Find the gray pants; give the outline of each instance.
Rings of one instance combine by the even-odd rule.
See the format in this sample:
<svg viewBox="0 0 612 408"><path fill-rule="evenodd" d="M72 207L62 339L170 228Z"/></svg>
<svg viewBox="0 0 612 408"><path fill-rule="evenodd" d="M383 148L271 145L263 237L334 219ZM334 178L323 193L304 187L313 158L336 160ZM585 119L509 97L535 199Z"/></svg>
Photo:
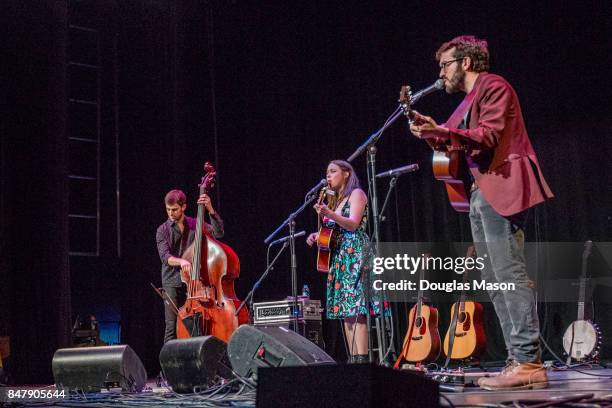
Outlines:
<svg viewBox="0 0 612 408"><path fill-rule="evenodd" d="M170 340L176 339L176 328L177 316L173 308L165 303L164 302L165 322L164 344ZM164 286L163 288L168 296L179 309L185 302L186 296L186 286L184 285L180 287L176 287Z"/></svg>
<svg viewBox="0 0 612 408"><path fill-rule="evenodd" d="M516 283L516 290L500 291L488 291L501 326L509 359L513 359L520 363L539 361L541 356L539 337L539 323L534 296L533 283L527 275L524 254L524 237L522 229L518 229L510 220L498 214L485 199L480 189L476 189L471 195L470 204L470 216L472 235L479 257L487 252L491 266L486 268L482 272L482 279L488 282L511 283Z"/></svg>

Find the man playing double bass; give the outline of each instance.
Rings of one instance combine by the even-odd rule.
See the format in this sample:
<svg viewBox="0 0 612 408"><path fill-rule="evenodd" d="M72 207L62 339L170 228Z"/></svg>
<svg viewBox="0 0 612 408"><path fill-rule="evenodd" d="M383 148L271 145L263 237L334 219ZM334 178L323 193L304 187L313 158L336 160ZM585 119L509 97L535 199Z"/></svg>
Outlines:
<svg viewBox="0 0 612 408"><path fill-rule="evenodd" d="M157 247L162 264L161 273L163 290L178 309L184 304L186 297L186 287L181 278L181 274L188 275L191 270L191 262L184 258L192 259L185 253L195 239L196 219L185 215L186 203L186 195L180 190L172 190L166 194L164 201L168 219L158 227L156 234ZM211 224L205 223L206 228L216 239L224 236L224 228L222 219L213 207L210 197L206 194L202 194L198 199L197 203L205 206L210 218ZM174 307L165 303L165 328L164 343L176 338L176 327L177 317Z"/></svg>
<svg viewBox="0 0 612 408"><path fill-rule="evenodd" d="M459 147L466 152L465 159L470 170L471 190L469 213L473 239L480 254L482 248L490 257L492 270L483 270L483 280L494 282L514 282L517 290L488 292L501 326L508 354L507 364L498 377L480 379L479 386L491 390L547 387L547 375L541 361L539 322L533 292L533 285L527 275L523 250L523 230L529 208L554 196L543 177L527 132L516 92L504 78L487 72L489 68L489 55L487 41L471 36L459 36L442 45L436 54L440 69L439 73L447 93L464 92L466 97L444 125L438 125L432 118L418 114L409 129L415 136L426 140L436 151Z"/></svg>

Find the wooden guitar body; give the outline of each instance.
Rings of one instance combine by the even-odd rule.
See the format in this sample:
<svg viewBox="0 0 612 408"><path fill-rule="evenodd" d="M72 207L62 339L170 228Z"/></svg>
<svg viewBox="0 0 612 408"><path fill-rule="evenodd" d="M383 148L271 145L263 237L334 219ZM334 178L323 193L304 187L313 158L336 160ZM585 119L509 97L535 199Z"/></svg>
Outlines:
<svg viewBox="0 0 612 408"><path fill-rule="evenodd" d="M330 267L331 255L332 237L335 229L322 226L319 231L319 237L317 243L318 247L317 258L317 271L325 273L330 271Z"/></svg>
<svg viewBox="0 0 612 408"><path fill-rule="evenodd" d="M240 272L240 263L239 258L233 249L229 246L219 241L217 241L225 253L227 258L227 272L225 276L223 276L222 283L222 287L225 297L233 302L236 309L240 306L241 302L236 295L234 283L239 278ZM249 324L249 313L247 307L243 307L237 316L239 325L245 324Z"/></svg>
<svg viewBox="0 0 612 408"><path fill-rule="evenodd" d="M453 303L451 310L451 322L453 317L457 312L457 320L456 324L452 350L451 359L466 359L472 357L478 358L486 349L486 338L484 329L483 314L483 308L482 304L472 301L463 301L463 311L461 311L460 302ZM452 325L447 331L444 339L443 348L445 355L449 356L449 344ZM458 306L460 310L454 312Z"/></svg>
<svg viewBox="0 0 612 408"><path fill-rule="evenodd" d="M200 336L213 335L227 343L239 324L239 317L235 316L237 298L233 286L234 281L239 275L239 259L233 250L228 246L218 241L204 229L204 204L198 204L198 213L197 217L194 242L185 252L183 256L189 259L192 266L189 275L182 277L187 286L187 297L184 305L178 309L176 326L177 338L181 339ZM207 162L204 167L206 174L202 179L200 186L200 195L208 193L214 182L216 172L212 164Z"/></svg>
<svg viewBox="0 0 612 408"><path fill-rule="evenodd" d="M434 177L438 180L443 181L445 184L450 204L457 212L469 212L469 198L465 184L461 176L461 165L462 155L460 150L451 150L447 151L434 151L432 161Z"/></svg>
<svg viewBox="0 0 612 408"><path fill-rule="evenodd" d="M421 314L417 316L417 304L411 308L409 315L409 322L407 334L404 340L402 354L405 360L412 362L429 362L437 359L440 352L440 337L438 329L438 312L436 308L426 305L421 305Z"/></svg>
<svg viewBox="0 0 612 408"><path fill-rule="evenodd" d="M196 336L212 335L227 342L239 324L238 317L234 316L236 308L233 299L226 296L224 289L228 285L223 283L223 279L226 275L228 264L228 256L224 249L225 246L211 236L207 234L203 245L207 245L206 252L206 266L207 274L201 274L199 278L191 280L188 285L190 289L185 304L179 311L177 322L177 338L188 338Z"/></svg>

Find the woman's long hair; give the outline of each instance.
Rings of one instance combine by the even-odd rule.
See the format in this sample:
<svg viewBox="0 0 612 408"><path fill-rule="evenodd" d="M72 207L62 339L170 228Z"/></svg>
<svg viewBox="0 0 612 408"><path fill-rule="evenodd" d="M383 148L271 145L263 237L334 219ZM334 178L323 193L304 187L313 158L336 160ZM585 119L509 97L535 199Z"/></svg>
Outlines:
<svg viewBox="0 0 612 408"><path fill-rule="evenodd" d="M359 180L352 166L349 162L342 160L333 160L328 164L334 164L338 166L341 170L349 173L348 177L345 184L339 188L339 191L335 191L336 195L329 197L328 206L330 209L335 210L345 197L349 197L353 190L360 188Z"/></svg>

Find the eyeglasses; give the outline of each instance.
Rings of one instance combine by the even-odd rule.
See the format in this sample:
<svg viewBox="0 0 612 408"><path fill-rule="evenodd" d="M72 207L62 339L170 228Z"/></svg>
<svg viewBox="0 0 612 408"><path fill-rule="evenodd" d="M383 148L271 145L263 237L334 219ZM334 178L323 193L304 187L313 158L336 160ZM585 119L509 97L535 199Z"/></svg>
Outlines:
<svg viewBox="0 0 612 408"><path fill-rule="evenodd" d="M440 69L445 71L446 70L448 65L454 62L459 61L464 59L466 57L460 57L462 58L458 58L451 60L446 61L439 64Z"/></svg>

